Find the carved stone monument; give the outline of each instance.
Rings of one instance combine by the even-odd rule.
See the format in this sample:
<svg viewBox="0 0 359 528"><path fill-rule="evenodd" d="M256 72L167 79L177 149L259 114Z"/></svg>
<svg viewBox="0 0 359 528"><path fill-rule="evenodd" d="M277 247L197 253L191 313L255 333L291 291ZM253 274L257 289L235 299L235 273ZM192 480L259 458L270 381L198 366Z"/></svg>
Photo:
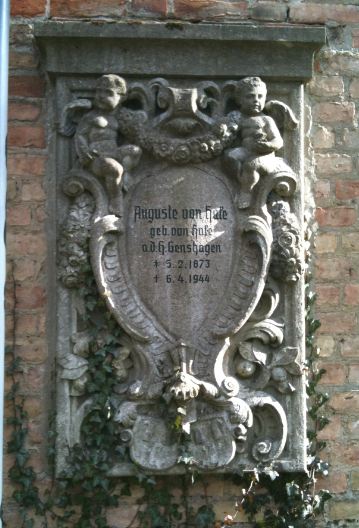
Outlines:
<svg viewBox="0 0 359 528"><path fill-rule="evenodd" d="M132 474L134 464L149 472L180 472L184 450L187 463L202 471L235 471L267 466L278 470L302 470L305 465L305 432L303 263L301 90L299 82L263 82L253 64L247 77L238 69L233 77L199 74L136 76L114 69L90 78L64 78L57 81L59 127L57 177L58 184L57 293L58 430L58 467L64 467L66 448L81 442L81 424L93 407L92 397L87 385L87 373L94 323L83 318L83 282L90 269L107 310L123 331L115 360L117 381L111 398L121 445L128 450L128 462L114 456L113 474ZM107 335L99 334L95 339L106 340Z"/></svg>

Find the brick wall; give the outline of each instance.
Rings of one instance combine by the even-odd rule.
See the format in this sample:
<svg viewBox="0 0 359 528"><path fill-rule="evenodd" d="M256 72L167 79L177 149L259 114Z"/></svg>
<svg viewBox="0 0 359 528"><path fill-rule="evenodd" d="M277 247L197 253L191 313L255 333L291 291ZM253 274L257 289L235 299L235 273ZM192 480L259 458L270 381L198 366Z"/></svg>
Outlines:
<svg viewBox="0 0 359 528"><path fill-rule="evenodd" d="M46 114L45 81L38 67L38 56L33 42L32 27L34 20L54 18L71 19L104 17L115 18L204 20L242 23L251 20L265 23L326 24L328 29L328 46L319 53L314 62L314 77L306 89L308 110L308 175L314 159L316 180L312 190L315 196L318 233L315 250L316 288L319 295L317 311L322 323L317 343L321 348L321 365L328 370L322 381L323 389L331 394L328 412L332 422L320 435L329 442L325 455L331 463L331 475L318 486L329 488L335 496L326 513L326 518L331 521L349 519L341 526L359 526L359 331L358 322L359 300L359 242L358 219L359 181L357 176L359 141L357 114L359 103L359 7L356 0L330 1L289 1L171 0L18 0L11 0L12 21L10 45L8 191L7 244L9 268L7 294L7 326L8 338L24 360L23 392L30 419L29 444L33 457L32 463L38 474L40 488L48 485L45 438L50 415L45 396L52 381L46 338L46 173ZM218 517L233 511L234 491L226 480L208 479L207 493L214 501ZM135 509L136 492L125 510L110 513L111 521L119 528L128 524ZM8 497L13 492L5 480L5 515L11 528L17 525L16 514ZM193 489L194 500L202 501L204 491L200 486ZM12 462L8 456L5 463L5 472Z"/></svg>

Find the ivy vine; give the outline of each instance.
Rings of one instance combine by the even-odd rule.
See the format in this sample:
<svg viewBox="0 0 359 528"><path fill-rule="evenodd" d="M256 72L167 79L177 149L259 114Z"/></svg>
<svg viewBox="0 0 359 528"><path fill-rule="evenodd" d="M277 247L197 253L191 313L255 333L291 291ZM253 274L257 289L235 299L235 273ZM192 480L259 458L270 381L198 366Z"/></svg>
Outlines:
<svg viewBox="0 0 359 528"><path fill-rule="evenodd" d="M21 528L33 528L39 519L43 528L112 528L107 524L106 513L109 508L119 507L126 496L131 495L133 479L124 479L109 477L109 472L113 464L113 453L125 459L126 454L119 441L117 428L113 419L115 412L111 397L116 381L116 372L113 363L121 334L121 330L111 316L97 317L98 313L105 313L103 302L97 295L93 277L88 270L86 283L82 288L86 309L86 314L93 333L92 352L89 356L88 375L86 389L93 401L92 411L82 425L82 443L74 447L69 454L68 469L57 477L53 476L53 487L42 493L38 490L36 473L31 464L31 454L27 446L28 418L25 408L25 398L21 390L22 362L16 351L16 314L17 304L15 278L12 274L13 294L13 332L12 343L7 349L7 373L11 381L11 387L7 395L12 410L7 422L13 429L7 445L7 452L15 457L8 476L14 487L13 497L21 517ZM173 493L173 479L162 477L151 477L139 471L136 480L142 488L143 494L137 502L137 511L128 527L151 528L220 528L236 524L237 512L243 512L254 528L310 528L315 526L315 520L322 512L330 494L324 490L316 491L316 475L328 473L328 464L320 458L320 452L326 444L319 439L319 433L329 422L322 412L329 396L318 389L318 384L325 371L316 367L318 352L314 344L315 334L321 323L312 315L316 296L311 291L308 277L306 301L307 392L309 397L308 464L308 474L279 474L267 468L265 473L258 471L231 476L240 491L232 514L216 522L214 510L207 497L204 481L204 503L194 512L188 497L188 491L194 478L190 464L185 464L189 471L176 479L175 486L180 488L180 495ZM107 339L99 346L95 336L105 328ZM50 430L49 453L53 457L54 451L55 433Z"/></svg>

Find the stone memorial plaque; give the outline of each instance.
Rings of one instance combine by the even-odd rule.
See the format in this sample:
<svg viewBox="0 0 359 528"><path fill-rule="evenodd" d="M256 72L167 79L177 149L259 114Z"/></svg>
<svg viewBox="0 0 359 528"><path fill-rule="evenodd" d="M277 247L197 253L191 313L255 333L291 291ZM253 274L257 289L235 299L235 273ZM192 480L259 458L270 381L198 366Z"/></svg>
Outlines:
<svg viewBox="0 0 359 528"><path fill-rule="evenodd" d="M208 75L203 75L203 64L196 75L191 66L175 75L167 61L163 69L158 58L148 67L153 76L140 76L137 57L132 70L129 61L116 70L116 59L99 74L90 60L82 77L64 67L63 52L54 63L52 42L47 27L37 31L48 52L48 69L55 71L55 110L59 126L53 152L56 179L57 229L56 253L58 412L58 470L66 466L66 451L81 440L81 425L94 408L87 375L90 356L112 337L103 325L96 335L97 322L112 318L121 335L113 353L117 379L109 403L118 434L118 452L113 453L113 475L133 474L136 466L147 472L170 473L184 471L184 462L199 471L234 471L268 467L286 471L305 469L305 422L303 252L302 197L303 162L302 141L302 87L299 79L260 78L267 68L242 62L231 77L222 65L208 67ZM90 276L105 307L88 316L84 300ZM201 40L204 55L210 57L211 47ZM247 47L252 58L256 47ZM150 46L162 36L161 29Z"/></svg>

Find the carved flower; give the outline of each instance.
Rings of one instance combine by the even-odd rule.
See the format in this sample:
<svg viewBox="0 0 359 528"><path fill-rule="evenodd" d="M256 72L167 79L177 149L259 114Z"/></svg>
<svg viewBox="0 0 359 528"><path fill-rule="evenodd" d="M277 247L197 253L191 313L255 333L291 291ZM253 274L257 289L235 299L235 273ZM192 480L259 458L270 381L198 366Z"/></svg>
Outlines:
<svg viewBox="0 0 359 528"><path fill-rule="evenodd" d="M299 237L297 233L293 230L285 229L280 235L278 238L278 244L283 248L290 248L299 244Z"/></svg>
<svg viewBox="0 0 359 528"><path fill-rule="evenodd" d="M191 158L191 151L188 145L186 144L182 144L178 146L177 147L172 157L172 159L175 163L179 163L183 164L189 162Z"/></svg>
<svg viewBox="0 0 359 528"><path fill-rule="evenodd" d="M172 155L174 151L174 147L173 146L170 142L163 141L153 146L153 150L155 155L161 158L165 158L170 156Z"/></svg>

